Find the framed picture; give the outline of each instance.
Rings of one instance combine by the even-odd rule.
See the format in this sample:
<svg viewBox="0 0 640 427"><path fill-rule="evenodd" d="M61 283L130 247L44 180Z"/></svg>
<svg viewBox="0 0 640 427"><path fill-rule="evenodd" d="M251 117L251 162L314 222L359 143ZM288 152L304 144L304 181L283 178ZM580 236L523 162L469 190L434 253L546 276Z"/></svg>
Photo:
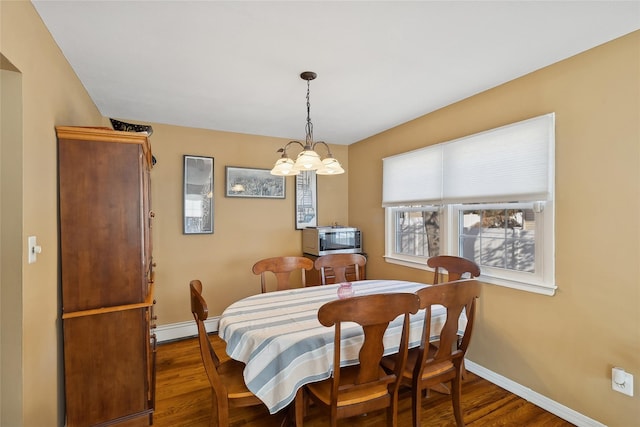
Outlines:
<svg viewBox="0 0 640 427"><path fill-rule="evenodd" d="M226 197L253 198L260 198L285 199L285 176L279 176L271 175L269 169L261 169L226 166Z"/></svg>
<svg viewBox="0 0 640 427"><path fill-rule="evenodd" d="M296 229L304 229L302 228L317 226L317 177L315 171L303 171L296 175L295 185L296 195L295 207Z"/></svg>
<svg viewBox="0 0 640 427"><path fill-rule="evenodd" d="M184 177L183 200L183 234L202 234L213 233L213 181L214 159L211 157L184 155Z"/></svg>

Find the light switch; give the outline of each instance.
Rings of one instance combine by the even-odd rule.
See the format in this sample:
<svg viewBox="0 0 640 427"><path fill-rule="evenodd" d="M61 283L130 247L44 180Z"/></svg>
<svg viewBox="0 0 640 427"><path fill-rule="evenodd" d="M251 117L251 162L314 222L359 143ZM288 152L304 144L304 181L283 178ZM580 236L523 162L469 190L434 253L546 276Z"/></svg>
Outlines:
<svg viewBox="0 0 640 427"><path fill-rule="evenodd" d="M36 236L29 236L28 239L28 263L31 264L36 262L37 260L37 254L41 253L42 249L41 246L37 245Z"/></svg>

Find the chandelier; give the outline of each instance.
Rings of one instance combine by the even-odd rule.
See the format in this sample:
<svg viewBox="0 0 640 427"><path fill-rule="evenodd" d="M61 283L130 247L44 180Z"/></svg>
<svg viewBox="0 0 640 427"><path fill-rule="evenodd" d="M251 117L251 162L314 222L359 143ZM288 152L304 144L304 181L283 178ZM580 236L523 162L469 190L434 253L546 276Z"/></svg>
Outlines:
<svg viewBox="0 0 640 427"><path fill-rule="evenodd" d="M299 75L302 79L307 81L307 96L306 94L307 118L305 128L306 132L305 145L298 141L291 141L277 151L282 153L281 158L278 159L270 173L274 175L283 176L296 175L303 171L315 171L320 175L333 175L345 173L338 161L333 156L328 145L322 141L313 142L313 126L310 117L310 81L317 77L316 72L306 71ZM287 150L292 144L296 144L303 148L298 155L295 162L287 155ZM323 145L327 151L327 155L323 160L315 150L317 145Z"/></svg>

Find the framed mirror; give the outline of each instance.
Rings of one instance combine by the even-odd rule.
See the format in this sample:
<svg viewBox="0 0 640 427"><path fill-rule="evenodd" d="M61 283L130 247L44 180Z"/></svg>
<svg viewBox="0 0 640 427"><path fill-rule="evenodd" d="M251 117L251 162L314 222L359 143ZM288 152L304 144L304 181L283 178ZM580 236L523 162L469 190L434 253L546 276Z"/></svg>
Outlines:
<svg viewBox="0 0 640 427"><path fill-rule="evenodd" d="M184 178L183 201L183 234L208 234L213 233L213 173L214 159L211 157L184 155Z"/></svg>

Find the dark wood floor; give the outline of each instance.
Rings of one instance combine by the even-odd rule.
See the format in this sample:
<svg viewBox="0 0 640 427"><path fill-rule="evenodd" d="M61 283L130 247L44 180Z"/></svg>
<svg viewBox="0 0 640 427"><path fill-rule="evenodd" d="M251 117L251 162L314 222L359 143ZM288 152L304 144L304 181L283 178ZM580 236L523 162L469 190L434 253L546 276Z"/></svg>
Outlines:
<svg viewBox="0 0 640 427"><path fill-rule="evenodd" d="M156 409L154 420L154 427L209 427L211 411L211 394L209 384L203 368L196 339L187 339L159 345L157 355ZM462 403L465 423L468 427L502 426L527 426L564 427L573 425L469 372L463 383ZM455 426L450 396L432 392L423 403L422 426ZM269 415L265 407L231 408L231 427L277 427L281 425L284 414ZM343 426L370 427L386 426L386 418L384 410L361 417L354 417L338 423ZM399 427L411 426L411 398L407 390L401 393L399 412ZM316 427L328 425L328 417L312 407L305 421L305 426ZM224 346L224 342L212 334L212 342L217 350Z"/></svg>

